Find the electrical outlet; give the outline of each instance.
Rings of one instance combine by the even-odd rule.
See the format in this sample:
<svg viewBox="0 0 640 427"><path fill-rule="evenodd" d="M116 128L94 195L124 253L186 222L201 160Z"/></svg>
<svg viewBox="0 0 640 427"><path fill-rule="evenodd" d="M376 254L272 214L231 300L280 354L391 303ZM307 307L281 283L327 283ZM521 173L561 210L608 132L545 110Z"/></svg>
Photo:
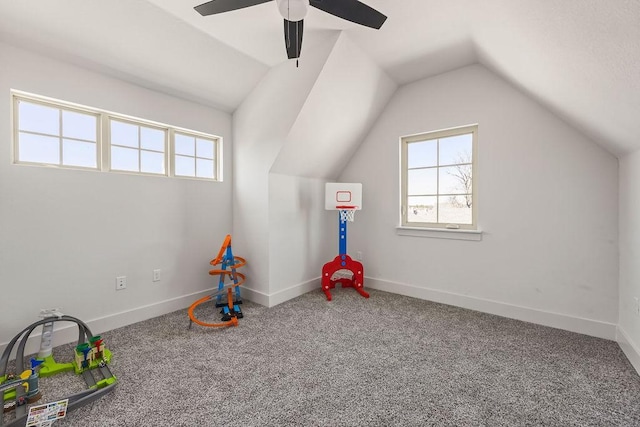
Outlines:
<svg viewBox="0 0 640 427"><path fill-rule="evenodd" d="M153 282L157 282L161 280L161 270L159 269L154 269L153 272Z"/></svg>
<svg viewBox="0 0 640 427"><path fill-rule="evenodd" d="M126 284L126 276L120 276L116 277L116 290L121 290L126 289L127 285Z"/></svg>
<svg viewBox="0 0 640 427"><path fill-rule="evenodd" d="M636 315L640 316L640 300L638 297L634 297L635 305L634 303L634 308Z"/></svg>
<svg viewBox="0 0 640 427"><path fill-rule="evenodd" d="M362 251L357 251L356 254L356 258L358 261L362 261L363 259L363 255Z"/></svg>

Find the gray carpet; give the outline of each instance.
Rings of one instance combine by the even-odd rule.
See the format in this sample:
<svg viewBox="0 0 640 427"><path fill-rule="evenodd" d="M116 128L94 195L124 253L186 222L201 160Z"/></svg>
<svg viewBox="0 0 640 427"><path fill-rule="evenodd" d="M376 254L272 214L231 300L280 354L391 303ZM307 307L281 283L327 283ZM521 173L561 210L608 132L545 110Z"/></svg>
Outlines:
<svg viewBox="0 0 640 427"><path fill-rule="evenodd" d="M189 330L186 309L102 334L113 353L111 368L120 381L113 394L69 414L55 426L326 426L640 426L640 378L615 342L373 290L368 301L351 289L335 289L333 302L327 302L320 289L270 309L249 302L242 305L245 316L236 328L210 329L195 325ZM83 389L83 383L71 374L41 380L45 399L52 400ZM202 320L217 321L212 303L197 312ZM60 347L53 352L58 360L67 358L71 346Z"/></svg>

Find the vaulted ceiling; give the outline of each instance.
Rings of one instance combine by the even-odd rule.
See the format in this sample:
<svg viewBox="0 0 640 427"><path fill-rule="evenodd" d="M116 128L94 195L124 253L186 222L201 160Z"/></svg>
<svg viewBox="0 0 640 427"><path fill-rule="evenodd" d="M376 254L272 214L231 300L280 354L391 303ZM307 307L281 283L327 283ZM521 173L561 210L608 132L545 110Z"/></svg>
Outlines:
<svg viewBox="0 0 640 427"><path fill-rule="evenodd" d="M311 8L304 22L305 27L300 67L304 67L305 53L341 30L399 85L474 63L481 63L536 99L565 120L618 156L640 148L640 0L558 0L554 1L524 0L364 0L367 4L389 16L382 28L377 31L348 22ZM202 0L30 0L12 1L0 1L0 40L85 66L148 87L233 112L271 67L286 61L282 18L273 2L204 18L192 9Z"/></svg>

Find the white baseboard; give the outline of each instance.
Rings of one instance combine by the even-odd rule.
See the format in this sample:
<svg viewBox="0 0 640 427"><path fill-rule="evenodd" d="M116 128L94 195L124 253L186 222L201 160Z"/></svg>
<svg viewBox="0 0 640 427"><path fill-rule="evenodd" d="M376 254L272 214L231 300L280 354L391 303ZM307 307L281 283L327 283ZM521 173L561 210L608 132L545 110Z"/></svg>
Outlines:
<svg viewBox="0 0 640 427"><path fill-rule="evenodd" d="M122 327L188 307L195 301L217 290L214 288L142 306L128 310L93 319L80 319L90 328L92 333L97 335L107 331ZM249 288L242 287L242 296L246 299L268 307L271 307L320 287L320 278L316 278L268 295ZM78 326L71 322L59 322L54 325L53 347L78 341ZM37 327L35 331L30 335L25 348L25 355L37 353L40 345L41 327ZM10 342L0 343L0 355L5 349ZM17 348L16 344L10 359L14 359ZM185 326L189 319L185 318Z"/></svg>
<svg viewBox="0 0 640 427"><path fill-rule="evenodd" d="M318 277L289 287L271 294L267 294L248 288L242 287L243 298L267 307L272 307L304 294L315 289L320 289L320 277Z"/></svg>
<svg viewBox="0 0 640 427"><path fill-rule="evenodd" d="M619 345L636 371L640 374L640 347L630 339L629 335L619 326L617 328L617 341Z"/></svg>
<svg viewBox="0 0 640 427"><path fill-rule="evenodd" d="M276 292L269 296L269 308L279 304L302 295L315 289L321 289L320 277L318 277Z"/></svg>
<svg viewBox="0 0 640 427"><path fill-rule="evenodd" d="M248 300L264 306L269 306L269 295L259 291L243 286L241 287L242 299L244 300Z"/></svg>
<svg viewBox="0 0 640 427"><path fill-rule="evenodd" d="M626 333L615 324L570 316L478 298L378 279L365 277L365 287L479 311L593 336L617 341L636 370L640 373L640 352L636 344L631 341ZM89 320L82 319L89 327L94 334L98 334L175 311L189 307L196 300L215 291L215 288L198 292L166 300L98 318ZM320 289L320 277L268 294L243 287L242 292L243 298L268 307L272 307L316 289ZM77 341L78 336L77 325L65 322L56 325L53 345L56 346ZM38 351L41 331L39 330L30 336L25 353L30 354ZM0 343L0 352L4 351L9 342Z"/></svg>
<svg viewBox="0 0 640 427"><path fill-rule="evenodd" d="M616 324L589 319L581 318L495 301L467 296L443 291L420 287L378 279L365 277L365 288L371 288L412 297L465 308L487 313L552 327L610 340L616 340Z"/></svg>
<svg viewBox="0 0 640 427"><path fill-rule="evenodd" d="M128 310L89 320L81 319L90 329L93 334L97 335L107 331L159 316L189 307L195 301L215 291L215 289L207 290L177 297ZM78 341L78 326L71 322L56 322L54 328L53 347ZM41 327L37 327L35 331L30 335L25 348L25 355L37 353L40 345ZM9 342L0 343L0 353L4 351ZM10 359L14 359L17 348L16 344ZM185 318L185 326L188 325L188 318Z"/></svg>

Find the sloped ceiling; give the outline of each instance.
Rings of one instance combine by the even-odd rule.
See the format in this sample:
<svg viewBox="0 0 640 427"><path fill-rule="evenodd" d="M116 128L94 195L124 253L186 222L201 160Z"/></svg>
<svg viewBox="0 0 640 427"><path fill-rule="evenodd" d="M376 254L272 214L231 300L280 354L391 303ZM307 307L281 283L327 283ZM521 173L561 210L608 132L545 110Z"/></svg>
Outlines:
<svg viewBox="0 0 640 427"><path fill-rule="evenodd" d="M0 40L23 47L120 78L148 88L183 97L230 112L234 110L268 70L267 66L194 28L189 24L143 0L21 0L0 2ZM46 69L42 76L46 79Z"/></svg>
<svg viewBox="0 0 640 427"><path fill-rule="evenodd" d="M345 33L341 33L333 46L332 50L297 115L269 172L297 176L336 180L342 171L397 88L396 84L359 49L348 37Z"/></svg>
<svg viewBox="0 0 640 427"><path fill-rule="evenodd" d="M564 0L560 1L514 0L365 0L389 17L380 31L361 27L311 8L306 18L301 63L303 67L305 51L341 30L399 85L478 62L483 64L526 92L607 149L618 155L640 149L640 52L640 0ZM0 37L5 41L85 64L146 86L199 101L233 112L269 68L286 60L281 19L273 2L219 15L202 17L192 9L202 1L168 0L23 0L0 2Z"/></svg>

